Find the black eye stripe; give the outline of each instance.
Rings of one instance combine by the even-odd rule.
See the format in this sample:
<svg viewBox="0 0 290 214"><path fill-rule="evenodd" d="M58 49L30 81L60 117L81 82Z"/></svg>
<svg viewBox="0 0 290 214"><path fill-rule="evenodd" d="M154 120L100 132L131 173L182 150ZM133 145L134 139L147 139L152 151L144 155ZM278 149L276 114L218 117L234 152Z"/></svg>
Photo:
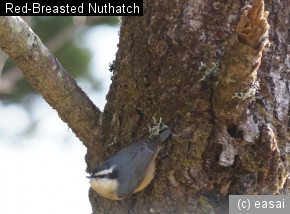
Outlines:
<svg viewBox="0 0 290 214"><path fill-rule="evenodd" d="M102 178L117 179L118 178L118 174L116 170L113 170L113 172L105 174L103 174L95 175L96 178Z"/></svg>
<svg viewBox="0 0 290 214"><path fill-rule="evenodd" d="M104 178L108 176L108 174L100 174L102 175L98 175L95 177L100 178Z"/></svg>

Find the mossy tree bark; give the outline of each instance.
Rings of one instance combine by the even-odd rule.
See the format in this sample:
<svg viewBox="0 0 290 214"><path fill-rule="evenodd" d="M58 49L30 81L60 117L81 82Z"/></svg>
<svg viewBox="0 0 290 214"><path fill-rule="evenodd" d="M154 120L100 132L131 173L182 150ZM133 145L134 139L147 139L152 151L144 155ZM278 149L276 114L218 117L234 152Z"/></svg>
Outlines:
<svg viewBox="0 0 290 214"><path fill-rule="evenodd" d="M137 140L148 135L148 127L152 121L152 117L159 118L178 136L161 152L157 161L157 171L155 179L145 190L122 201L108 201L90 189L90 197L94 212L126 213L226 213L228 208L228 194L284 194L289 186L289 168L288 110L289 102L288 71L290 67L288 25L290 4L285 0L278 3L271 1L265 1L265 9L270 13L264 12L264 2L259 0L251 7L245 7L245 1L217 1L194 0L190 1L144 1L144 17L122 17L119 48L116 56L113 82L107 97L108 102L105 108L101 135L95 148L87 152L88 170L100 164L113 154ZM271 45L262 52L266 45L269 26L269 38ZM117 143L108 147L113 142Z"/></svg>
<svg viewBox="0 0 290 214"><path fill-rule="evenodd" d="M260 12L264 2L260 0L250 4L257 8L250 13L250 7L244 8L246 0L220 1L192 0L178 1L144 1L144 17L122 17L119 47L113 67L113 81L107 96L108 102L102 115L92 104L79 88L73 84L73 81L49 54L43 48L39 48L44 54L24 55L19 53L11 54L17 47L10 48L10 42L0 42L2 48L10 53L10 57L23 66L24 73L33 86L42 93L49 104L53 106L88 148L86 159L89 172L118 151L139 139L150 135L147 127L151 125L153 116L169 126L176 136L160 153L157 159L157 173L152 183L144 190L121 201L106 200L90 188L89 195L94 213L228 213L228 194L286 194L290 186L289 174L290 146L288 131L289 117L289 72L290 67L289 0L272 1L265 0L265 8L270 14ZM51 64L51 68L47 65L40 67L27 67L31 55L32 59L39 56L47 57L51 60L32 61L31 66L40 63ZM76 100L71 111L61 104L62 99L69 101L71 96ZM270 46L262 52L266 44L267 32L263 32L270 23L269 36ZM33 52L39 44L38 37L31 41ZM62 92L65 87L55 88L69 83L71 89L69 93ZM1 18L0 29L6 20ZM0 31L1 40L6 31ZM47 72L39 73L44 68L48 68ZM82 109L88 111L81 116ZM259 25L258 16L260 20L266 19ZM81 107L87 103L90 108Z"/></svg>

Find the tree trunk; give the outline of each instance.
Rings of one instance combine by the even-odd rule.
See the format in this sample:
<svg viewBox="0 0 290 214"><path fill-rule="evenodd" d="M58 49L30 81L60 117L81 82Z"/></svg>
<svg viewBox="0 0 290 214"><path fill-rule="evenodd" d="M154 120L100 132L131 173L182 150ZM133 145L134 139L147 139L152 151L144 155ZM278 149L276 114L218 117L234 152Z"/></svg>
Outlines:
<svg viewBox="0 0 290 214"><path fill-rule="evenodd" d="M265 8L270 14L268 18L270 46L265 50L261 61L261 50L265 47L251 45L237 35L235 30L239 20L241 10L247 2L243 0L222 1L191 0L179 1L150 1L144 0L144 17L122 17L119 47L113 67L113 80L107 98L107 104L104 110L101 131L93 146L88 148L86 159L89 172L118 151L136 141L149 135L148 127L152 122L154 117L170 127L175 136L158 155L156 175L151 184L143 191L121 201L106 200L91 189L89 195L94 213L228 213L228 194L283 194L282 190L290 187L289 172L288 108L289 100L288 72L290 68L289 23L289 0L265 1ZM237 72L237 80L234 75L229 78L230 70ZM246 72L239 76L241 65ZM244 55L239 54L242 49ZM240 83L248 78L247 82Z"/></svg>
<svg viewBox="0 0 290 214"><path fill-rule="evenodd" d="M119 48L113 67L113 81L107 96L107 104L102 114L44 46L39 39L20 18L0 17L0 47L13 59L29 81L43 96L50 105L57 110L60 116L83 142L88 149L86 157L88 173L118 151L136 141L149 135L148 127L153 123L153 117L169 126L175 136L157 156L156 177L144 190L120 201L111 201L100 196L90 188L89 195L94 213L228 213L228 194L289 194L290 182L289 174L290 146L288 130L289 95L288 74L290 67L289 25L290 7L288 0L273 1L265 0L265 9L270 12L267 24L267 14L263 10L264 1L258 0L250 7L243 8L247 2L242 0L222 1L189 0L179 1L144 1L144 17L122 17ZM268 22L270 45L264 50L267 43Z"/></svg>

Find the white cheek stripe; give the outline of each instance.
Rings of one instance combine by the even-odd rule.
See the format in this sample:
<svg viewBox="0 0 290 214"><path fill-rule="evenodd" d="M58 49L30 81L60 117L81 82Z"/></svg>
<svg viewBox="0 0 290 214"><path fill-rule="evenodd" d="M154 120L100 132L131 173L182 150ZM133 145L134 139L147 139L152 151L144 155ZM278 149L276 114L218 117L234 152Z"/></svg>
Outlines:
<svg viewBox="0 0 290 214"><path fill-rule="evenodd" d="M104 170L94 174L95 176L99 175L112 173L112 172L115 167L116 166L111 166L111 168L109 169Z"/></svg>

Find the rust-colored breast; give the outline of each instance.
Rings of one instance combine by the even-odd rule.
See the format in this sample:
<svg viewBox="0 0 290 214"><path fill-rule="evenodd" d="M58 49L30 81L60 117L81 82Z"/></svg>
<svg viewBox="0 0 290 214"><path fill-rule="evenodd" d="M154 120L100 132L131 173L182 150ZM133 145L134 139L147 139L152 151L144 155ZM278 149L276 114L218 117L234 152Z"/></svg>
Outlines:
<svg viewBox="0 0 290 214"><path fill-rule="evenodd" d="M155 175L155 157L149 168L142 182L141 183L133 193L135 193L141 191L143 189L151 182Z"/></svg>

